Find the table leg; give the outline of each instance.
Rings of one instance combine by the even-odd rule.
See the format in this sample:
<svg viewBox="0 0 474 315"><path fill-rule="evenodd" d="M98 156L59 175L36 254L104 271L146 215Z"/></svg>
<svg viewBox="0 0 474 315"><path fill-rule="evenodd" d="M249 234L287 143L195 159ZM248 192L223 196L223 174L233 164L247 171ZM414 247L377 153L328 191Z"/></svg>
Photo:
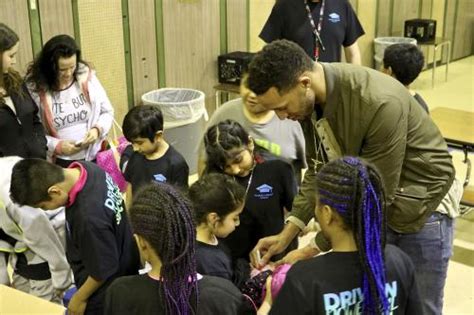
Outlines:
<svg viewBox="0 0 474 315"><path fill-rule="evenodd" d="M220 91L217 90L215 93L215 108L217 111L217 109L220 105Z"/></svg>
<svg viewBox="0 0 474 315"><path fill-rule="evenodd" d="M436 62L436 55L437 47L435 44L433 47L433 61L432 78L432 88L434 88L435 84L435 78Z"/></svg>
<svg viewBox="0 0 474 315"><path fill-rule="evenodd" d="M448 70L451 54L451 43L449 40L447 43L447 51L446 68L445 79L447 82L448 78Z"/></svg>

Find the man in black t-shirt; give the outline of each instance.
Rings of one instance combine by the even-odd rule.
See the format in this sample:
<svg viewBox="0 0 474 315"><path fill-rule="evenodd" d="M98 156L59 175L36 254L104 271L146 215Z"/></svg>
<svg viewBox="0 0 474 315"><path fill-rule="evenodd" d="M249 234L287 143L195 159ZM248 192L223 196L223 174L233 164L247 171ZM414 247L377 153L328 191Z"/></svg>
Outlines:
<svg viewBox="0 0 474 315"><path fill-rule="evenodd" d="M127 200L131 200L131 194L136 192L140 187L153 181L159 182L163 182L183 188L188 188L189 168L183 156L163 139L163 116L160 110L157 106L145 105L141 105L135 107L128 112L123 121L123 132L126 139L133 144L126 148L123 154L120 162L120 166L125 178L130 184L127 190Z"/></svg>
<svg viewBox="0 0 474 315"><path fill-rule="evenodd" d="M121 276L137 274L140 262L137 248L132 236L130 225L125 211L121 193L111 177L93 163L87 162L77 162L64 169L47 161L36 159L26 159L16 163L13 169L11 186L10 190L12 198L17 204L33 206L46 210L51 210L66 206L66 255L74 274L75 283L78 289L72 298L68 306L68 310L73 313L102 314L104 305L104 298L105 290L114 279Z"/></svg>
<svg viewBox="0 0 474 315"><path fill-rule="evenodd" d="M315 59L315 48L318 44L318 60L324 62L341 62L341 46L343 46L347 63L361 64L360 52L357 40L360 36L364 35L364 31L353 9L347 0L307 0L307 5L304 0L279 0L275 4L270 15L259 36L263 40L268 43L278 39L285 39L293 41L303 48L310 57ZM314 34L315 27L320 35L321 42L317 42L317 38ZM311 20L309 17L307 9L311 11Z"/></svg>

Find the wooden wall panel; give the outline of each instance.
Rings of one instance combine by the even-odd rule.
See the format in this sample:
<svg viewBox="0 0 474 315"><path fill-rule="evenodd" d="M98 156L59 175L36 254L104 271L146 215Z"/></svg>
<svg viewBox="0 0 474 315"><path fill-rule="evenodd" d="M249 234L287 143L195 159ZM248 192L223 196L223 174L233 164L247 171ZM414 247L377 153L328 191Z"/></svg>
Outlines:
<svg viewBox="0 0 474 315"><path fill-rule="evenodd" d="M264 41L259 38L259 35L272 10L275 0L260 0L256 1L254 0L250 0L250 51L254 52L258 51L265 45Z"/></svg>
<svg viewBox="0 0 474 315"><path fill-rule="evenodd" d="M27 1L9 0L0 0L0 21L10 27L18 35L20 40L19 49L17 56L17 63L15 67L20 73L25 74L27 65L33 60L33 54L31 42L31 36L29 24Z"/></svg>
<svg viewBox="0 0 474 315"><path fill-rule="evenodd" d="M432 19L433 0L420 0L421 2L421 12L419 12L419 17L423 19Z"/></svg>
<svg viewBox="0 0 474 315"><path fill-rule="evenodd" d="M121 0L80 0L78 3L78 8L80 19L80 27L81 43L84 59L91 62L97 71L97 75L101 83L104 87L115 110L115 117L121 125L124 115L128 112L124 49L124 43L122 21L122 11Z"/></svg>
<svg viewBox="0 0 474 315"><path fill-rule="evenodd" d="M375 36L376 20L376 4L377 0L363 0L363 2L359 0L358 17L363 27L366 34L358 39L358 44L360 49L362 65L370 67L373 67L374 59L373 61L374 47L373 41Z"/></svg>
<svg viewBox="0 0 474 315"><path fill-rule="evenodd" d="M473 39L474 33L473 29L474 25L474 4L473 0L458 0L457 17L455 23L455 29L454 42L452 50L452 58L453 60L468 56L473 53Z"/></svg>
<svg viewBox="0 0 474 315"><path fill-rule="evenodd" d="M377 0L378 4L378 8L376 14L377 14L376 23L377 21L376 28L376 37L380 37L391 36L391 15L390 13L392 9L392 0Z"/></svg>
<svg viewBox="0 0 474 315"><path fill-rule="evenodd" d="M227 0L227 43L229 52L236 51L248 51L248 39L247 28L248 14L247 1L243 0Z"/></svg>
<svg viewBox="0 0 474 315"><path fill-rule="evenodd" d="M213 85L217 84L217 57L220 52L220 37L219 0L177 1L165 0L163 4L163 22L165 57L166 86L173 87L193 88L203 91L206 95L206 105L209 111L213 110L215 106Z"/></svg>
<svg viewBox="0 0 474 315"><path fill-rule="evenodd" d="M139 103L143 94L151 90L158 88L158 70L156 44L155 15L154 4L154 0L143 0L139 1L133 0L129 0L128 3L130 27L131 59L132 66L133 88L135 105Z"/></svg>
<svg viewBox="0 0 474 315"><path fill-rule="evenodd" d="M448 38L452 40L454 39L455 21L456 4L458 0L446 0L445 10L444 23L445 21L444 28L444 37Z"/></svg>
<svg viewBox="0 0 474 315"><path fill-rule="evenodd" d="M421 0L394 0L392 15L391 36L404 36L404 24L405 20L413 19L418 18L419 6Z"/></svg>
<svg viewBox="0 0 474 315"><path fill-rule="evenodd" d="M42 0L38 2L40 15L42 39L43 44L47 42L51 38L56 35L62 34L66 34L74 37L74 31L72 9L72 2L63 0Z"/></svg>
<svg viewBox="0 0 474 315"><path fill-rule="evenodd" d="M349 2L356 13L358 13L359 0L349 0ZM366 3L364 1L364 7Z"/></svg>

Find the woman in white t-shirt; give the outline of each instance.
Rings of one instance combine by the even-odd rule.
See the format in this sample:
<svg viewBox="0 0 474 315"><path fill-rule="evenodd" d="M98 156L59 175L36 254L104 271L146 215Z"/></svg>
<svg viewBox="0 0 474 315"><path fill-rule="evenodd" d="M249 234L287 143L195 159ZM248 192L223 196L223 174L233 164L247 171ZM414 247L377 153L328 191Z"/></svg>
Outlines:
<svg viewBox="0 0 474 315"><path fill-rule="evenodd" d="M47 134L48 155L55 160L56 164L66 167L74 161L80 160L93 161L101 147L101 143L110 129L112 124L114 111L104 89L97 78L95 73L87 63L81 60L81 51L73 38L67 35L58 35L49 40L33 63L29 67L26 78L28 83L28 88L33 98L40 108L40 115Z"/></svg>

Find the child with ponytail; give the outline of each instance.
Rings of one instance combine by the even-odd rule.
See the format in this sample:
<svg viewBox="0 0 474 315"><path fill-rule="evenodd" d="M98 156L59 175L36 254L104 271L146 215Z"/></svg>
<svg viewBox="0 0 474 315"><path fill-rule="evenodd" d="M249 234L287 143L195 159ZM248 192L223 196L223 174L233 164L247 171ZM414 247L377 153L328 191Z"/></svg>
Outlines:
<svg viewBox="0 0 474 315"><path fill-rule="evenodd" d="M200 314L240 314L244 305L244 298L237 288L229 281L221 278L209 276L202 276L196 272L195 247L196 234L190 204L180 192L166 184L153 183L143 187L134 198L130 211L130 219L132 227L142 260L148 262L152 268L147 274L120 278L113 282L107 291L106 300L106 314L158 314L177 315Z"/></svg>
<svg viewBox="0 0 474 315"><path fill-rule="evenodd" d="M385 245L385 231L386 227L384 194L381 177L373 167L354 157L345 157L328 163L317 173L316 190L316 205L315 214L324 235L330 242L333 248L332 252L296 263L289 271L283 286L271 309L270 314L419 314L424 314L420 303L413 265L409 257L396 247L391 245Z"/></svg>
<svg viewBox="0 0 474 315"><path fill-rule="evenodd" d="M241 258L248 260L250 252L260 238L281 232L284 226L285 211L291 211L292 202L297 190L297 185L291 165L270 155L270 153L256 145L245 129L238 122L231 120L225 120L209 127L204 137L204 141L206 152L206 173L216 172L229 175L245 189L245 205L240 217L240 225L223 241L230 250L234 262ZM296 248L296 243L289 246L289 250Z"/></svg>
<svg viewBox="0 0 474 315"><path fill-rule="evenodd" d="M196 231L197 240L196 245L196 251L197 271L204 275L209 275L221 277L238 283L241 281L234 278L234 269L227 249L219 239L225 238L234 231L236 227L240 224L239 216L243 209L245 198L245 189L228 175L216 173L206 174L191 186L189 190L189 196L193 206L195 219L197 224Z"/></svg>

